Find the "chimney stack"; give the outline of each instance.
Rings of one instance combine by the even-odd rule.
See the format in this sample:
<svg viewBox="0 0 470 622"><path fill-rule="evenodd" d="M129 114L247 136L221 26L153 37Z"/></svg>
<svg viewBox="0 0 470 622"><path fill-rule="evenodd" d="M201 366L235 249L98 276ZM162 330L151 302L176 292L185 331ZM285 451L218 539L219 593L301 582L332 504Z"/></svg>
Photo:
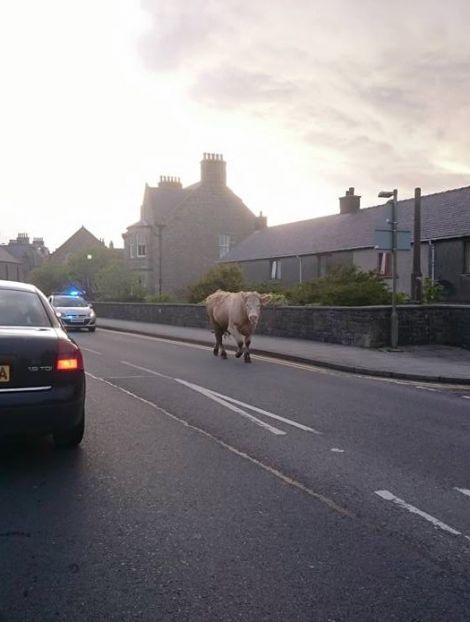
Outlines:
<svg viewBox="0 0 470 622"><path fill-rule="evenodd" d="M226 163L223 158L223 154L208 153L204 153L201 163L201 182L208 185L224 187L226 186Z"/></svg>
<svg viewBox="0 0 470 622"><path fill-rule="evenodd" d="M182 189L181 181L179 177L167 176L160 176L158 187L162 189L169 190Z"/></svg>
<svg viewBox="0 0 470 622"><path fill-rule="evenodd" d="M256 218L255 226L255 230L258 231L266 228L267 226L267 217L263 215L262 211L261 210L259 214Z"/></svg>
<svg viewBox="0 0 470 622"><path fill-rule="evenodd" d="M344 214L355 213L359 211L360 207L360 196L354 194L354 187L350 187L345 193L345 196L339 198L340 204L340 214Z"/></svg>

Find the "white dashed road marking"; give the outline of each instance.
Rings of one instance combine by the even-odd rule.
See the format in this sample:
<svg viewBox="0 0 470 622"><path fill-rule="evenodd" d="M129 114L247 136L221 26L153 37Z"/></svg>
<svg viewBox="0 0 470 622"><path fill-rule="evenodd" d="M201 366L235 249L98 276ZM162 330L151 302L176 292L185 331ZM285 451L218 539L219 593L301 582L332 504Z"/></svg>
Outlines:
<svg viewBox="0 0 470 622"><path fill-rule="evenodd" d="M454 489L462 494L467 496L470 497L470 489L467 489L455 487Z"/></svg>
<svg viewBox="0 0 470 622"><path fill-rule="evenodd" d="M384 500L393 502L393 503L406 510L423 518L435 526L453 535L457 536L462 535L462 533L429 514L404 501L389 491L385 490L379 490L374 492ZM466 538L470 540L470 537L464 536Z"/></svg>

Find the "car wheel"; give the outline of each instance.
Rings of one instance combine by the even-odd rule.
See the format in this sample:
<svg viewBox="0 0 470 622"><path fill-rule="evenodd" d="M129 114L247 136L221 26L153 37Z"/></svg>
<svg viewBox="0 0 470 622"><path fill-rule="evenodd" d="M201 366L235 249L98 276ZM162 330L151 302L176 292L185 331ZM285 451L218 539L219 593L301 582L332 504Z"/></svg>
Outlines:
<svg viewBox="0 0 470 622"><path fill-rule="evenodd" d="M69 430L57 432L53 433L53 437L56 447L66 448L78 446L82 440L84 435L85 421L85 414L83 410L81 419L77 425Z"/></svg>
<svg viewBox="0 0 470 622"><path fill-rule="evenodd" d="M89 332L95 332L96 328L97 327L90 327L88 328Z"/></svg>

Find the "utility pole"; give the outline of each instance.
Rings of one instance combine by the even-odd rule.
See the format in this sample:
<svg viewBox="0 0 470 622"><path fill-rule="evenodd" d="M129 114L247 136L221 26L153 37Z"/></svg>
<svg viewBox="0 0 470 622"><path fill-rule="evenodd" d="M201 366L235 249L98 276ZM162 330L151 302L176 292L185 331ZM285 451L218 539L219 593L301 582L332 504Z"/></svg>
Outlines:
<svg viewBox="0 0 470 622"><path fill-rule="evenodd" d="M162 281L163 277L162 266L163 253L162 246L162 231L165 226L166 225L160 224L156 226L158 230L158 244L159 266L159 272L158 285L159 297L163 296L162 295Z"/></svg>
<svg viewBox="0 0 470 622"><path fill-rule="evenodd" d="M411 278L411 296L413 301L420 304L422 301L422 283L421 260L421 188L415 188L414 203L414 224L413 247L413 266Z"/></svg>

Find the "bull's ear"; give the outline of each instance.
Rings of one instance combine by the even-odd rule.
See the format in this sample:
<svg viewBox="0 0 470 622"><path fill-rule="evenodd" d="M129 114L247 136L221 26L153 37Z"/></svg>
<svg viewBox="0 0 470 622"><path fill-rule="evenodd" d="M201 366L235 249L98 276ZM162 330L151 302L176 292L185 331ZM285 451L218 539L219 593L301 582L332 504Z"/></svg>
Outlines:
<svg viewBox="0 0 470 622"><path fill-rule="evenodd" d="M266 305L271 301L273 297L272 294L263 294L260 296L260 300L262 305Z"/></svg>

